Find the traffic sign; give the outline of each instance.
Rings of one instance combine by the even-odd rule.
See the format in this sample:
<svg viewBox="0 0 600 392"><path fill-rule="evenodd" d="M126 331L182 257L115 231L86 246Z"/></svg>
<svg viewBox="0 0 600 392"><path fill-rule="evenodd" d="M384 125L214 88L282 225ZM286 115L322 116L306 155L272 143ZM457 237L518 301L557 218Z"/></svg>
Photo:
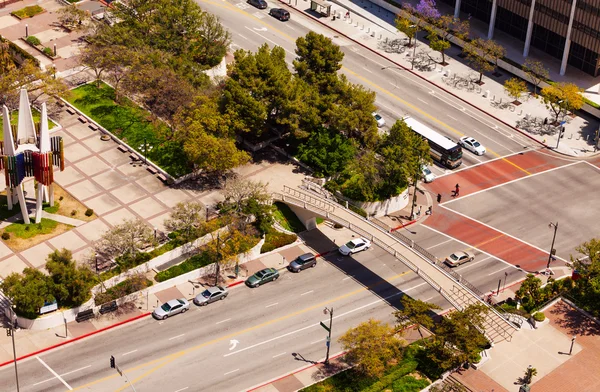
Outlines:
<svg viewBox="0 0 600 392"><path fill-rule="evenodd" d="M320 325L328 332L330 332L330 328L327 326L322 322L320 322Z"/></svg>

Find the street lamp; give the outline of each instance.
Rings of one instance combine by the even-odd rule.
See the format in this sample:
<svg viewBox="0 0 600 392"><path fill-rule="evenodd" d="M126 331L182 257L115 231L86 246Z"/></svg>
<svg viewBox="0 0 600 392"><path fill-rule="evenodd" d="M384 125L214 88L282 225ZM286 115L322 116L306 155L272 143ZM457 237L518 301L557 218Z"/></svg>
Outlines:
<svg viewBox="0 0 600 392"><path fill-rule="evenodd" d="M325 314L329 314L330 315L330 319L329 326L326 326L322 321L320 324L324 329L328 331L328 335L326 343L327 350L326 351L326 357L324 363L325 365L329 365L329 357L331 342L331 331L332 327L333 311L333 307L329 308L325 307L323 310L324 315Z"/></svg>
<svg viewBox="0 0 600 392"><path fill-rule="evenodd" d="M10 307L11 311L11 319L9 323L9 327L7 330L7 335L11 336L12 339L13 355L14 364L17 392L20 392L18 375L17 361L15 341L14 335L17 322L17 317L15 309L16 307L12 302Z"/></svg>
<svg viewBox="0 0 600 392"><path fill-rule="evenodd" d="M556 237L558 226L558 220L556 223L550 222L548 226L549 228L554 227L554 233L551 247L547 264L547 269L551 268L550 267L550 264L552 260L552 256L556 253L554 247Z"/></svg>
<svg viewBox="0 0 600 392"><path fill-rule="evenodd" d="M411 28L415 28L414 45L413 50L413 54L411 64L411 70L414 70L414 65L416 57L417 38L418 33L419 29L418 28L418 24L415 24L410 26Z"/></svg>
<svg viewBox="0 0 600 392"><path fill-rule="evenodd" d="M572 353L573 348L575 340L576 340L576 335L573 335L571 341L571 347L570 345L569 355L573 354Z"/></svg>

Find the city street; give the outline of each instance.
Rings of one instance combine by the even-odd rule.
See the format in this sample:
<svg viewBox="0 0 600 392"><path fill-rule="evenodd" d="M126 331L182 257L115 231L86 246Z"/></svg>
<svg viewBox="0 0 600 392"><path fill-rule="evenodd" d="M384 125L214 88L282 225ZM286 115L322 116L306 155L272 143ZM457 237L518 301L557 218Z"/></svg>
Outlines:
<svg viewBox="0 0 600 392"><path fill-rule="evenodd" d="M206 10L218 16L225 27L232 32L233 49L242 49L254 51L264 43L281 46L285 49L287 61L292 71L292 62L295 57L295 40L311 31L330 37L335 44L339 45L345 54L342 71L352 83L360 84L377 93L376 104L387 123L384 130L389 128L397 119L408 115L429 126L456 141L460 136L467 135L475 137L488 149L486 155L480 157L464 150L462 168L524 151L528 149L538 149L539 145L490 117L485 116L467 107L455 98L410 74L400 69L396 65L382 57L375 56L371 52L342 36L335 35L332 31L316 23L306 16L293 11L290 21L282 22L269 16L268 10L259 10L242 1L221 1L203 0L198 3ZM432 169L437 176L450 171L444 168L436 166ZM268 8L279 7L280 3L271 1Z"/></svg>

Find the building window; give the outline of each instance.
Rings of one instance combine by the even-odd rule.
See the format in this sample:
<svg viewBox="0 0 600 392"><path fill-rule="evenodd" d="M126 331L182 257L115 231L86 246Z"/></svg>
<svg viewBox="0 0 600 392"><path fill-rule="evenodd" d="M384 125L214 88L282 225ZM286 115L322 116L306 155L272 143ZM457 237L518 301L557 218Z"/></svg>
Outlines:
<svg viewBox="0 0 600 392"><path fill-rule="evenodd" d="M461 3L461 11L473 17L489 23L489 21L491 16L492 2L491 0L463 0Z"/></svg>
<svg viewBox="0 0 600 392"><path fill-rule="evenodd" d="M498 7L497 10L496 24L496 28L509 34L525 42L528 21L520 16L502 7Z"/></svg>
<svg viewBox="0 0 600 392"><path fill-rule="evenodd" d="M531 45L561 60L563 52L565 43L565 38L539 25L535 24L533 28Z"/></svg>

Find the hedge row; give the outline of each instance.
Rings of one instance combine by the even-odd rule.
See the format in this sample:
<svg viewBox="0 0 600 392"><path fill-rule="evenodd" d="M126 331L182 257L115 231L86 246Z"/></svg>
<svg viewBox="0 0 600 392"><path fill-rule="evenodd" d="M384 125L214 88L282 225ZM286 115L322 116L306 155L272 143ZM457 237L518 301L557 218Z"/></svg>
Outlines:
<svg viewBox="0 0 600 392"><path fill-rule="evenodd" d="M296 241L298 235L279 232L274 229L265 234L265 241L261 249L261 253L266 253L278 248L292 243Z"/></svg>
<svg viewBox="0 0 600 392"><path fill-rule="evenodd" d="M103 304L117 299L146 288L152 286L153 282L144 277L133 277L123 281L116 285L108 289L103 293L99 293L96 295L94 300L97 305Z"/></svg>
<svg viewBox="0 0 600 392"><path fill-rule="evenodd" d="M38 60L26 51L11 41L4 38L0 35L0 41L5 43L7 42L8 43L11 56L16 57L17 55L23 58L23 60L29 60L31 61L39 67L40 65L39 60Z"/></svg>
<svg viewBox="0 0 600 392"><path fill-rule="evenodd" d="M399 365L386 375L373 384L369 387L362 390L362 392L380 392L384 390L394 383L396 380L400 380L404 376L415 371L418 365L417 361L412 359L404 359Z"/></svg>
<svg viewBox="0 0 600 392"><path fill-rule="evenodd" d="M155 281L162 282L175 277L194 270L208 265L214 262L210 256L208 252L204 252L197 255L193 256L180 264L171 267L166 270L159 272L155 277Z"/></svg>

